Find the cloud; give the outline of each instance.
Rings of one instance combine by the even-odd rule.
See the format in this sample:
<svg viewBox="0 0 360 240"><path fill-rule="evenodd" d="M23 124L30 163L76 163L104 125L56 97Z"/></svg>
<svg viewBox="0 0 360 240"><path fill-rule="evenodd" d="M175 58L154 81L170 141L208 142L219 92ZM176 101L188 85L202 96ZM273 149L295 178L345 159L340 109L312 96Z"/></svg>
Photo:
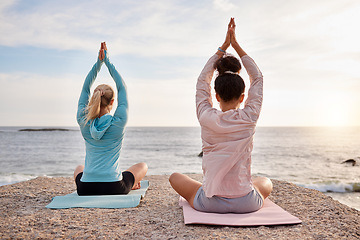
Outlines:
<svg viewBox="0 0 360 240"><path fill-rule="evenodd" d="M100 41L107 41L112 45L112 54L136 54L142 56L208 56L209 49L214 49L222 42L225 35L227 22L231 16L236 17L239 40L246 43L250 50L259 51L282 47L289 45L294 46L301 52L304 48L309 52L314 49L327 50L327 43L338 42L347 43L343 35L353 32L348 23L359 21L359 17L356 13L360 5L350 1L320 2L302 1L289 2L280 0L268 2L235 3L228 0L214 0L211 5L206 1L191 2L159 1L105 1L100 4L96 1L64 1L60 2L48 1L41 2L31 1L9 1L0 8L0 31L6 33L6 37L0 39L0 44L7 46L32 46L65 50L74 49L88 51L93 51L97 49ZM340 8L341 12L335 12ZM352 43L357 42L356 38Z"/></svg>
<svg viewBox="0 0 360 240"><path fill-rule="evenodd" d="M6 46L31 46L64 50L77 49L88 51L98 48L99 42L105 40L112 44L112 53L117 54L137 54L143 56L182 56L207 55L209 49L215 49L223 40L226 30L227 22L236 9L231 2L225 1L222 5L232 10L225 14L217 10L218 2L214 6L206 1L180 3L173 1L150 2L146 1L105 1L99 5L98 1L69 1L55 2L51 1L39 2L31 2L27 7L21 8L25 1L16 1L1 9L0 32L7 32L7 37L0 39L0 44Z"/></svg>
<svg viewBox="0 0 360 240"><path fill-rule="evenodd" d="M237 6L229 1L230 0L215 0L213 1L214 7L215 9L219 9L225 12L227 12L235 8L237 8Z"/></svg>
<svg viewBox="0 0 360 240"><path fill-rule="evenodd" d="M261 124L268 125L311 123L311 119L307 118L317 111L313 106L331 111L326 102L339 89L351 97L340 97L344 104L353 107L353 102L359 101L355 94L359 89L359 47L360 37L353 27L355 22L360 22L360 3L356 1L287 1L283 0L240 2L225 0L203 1L102 1L18 1L0 1L0 31L5 34L0 40L0 47L11 49L0 54L0 84L9 91L0 96L2 102L12 99L15 105L0 105L0 111L7 114L2 124L11 123L12 114L39 124L52 123L56 125L73 125L77 100L87 69L93 62L87 58L95 55L101 41L107 41L111 58L127 81L131 110L130 125L197 125L194 113L194 82L206 61L224 40L227 24L230 17L235 17L237 26L237 38L246 51L255 59L265 77L265 99ZM102 70L99 80L111 83L107 71ZM24 57L23 51L32 54L31 58ZM38 54L39 60L32 56ZM284 113L291 113L288 117Z"/></svg>
<svg viewBox="0 0 360 240"><path fill-rule="evenodd" d="M16 46L27 45L39 47L62 49L64 50L75 49L91 50L98 47L100 41L107 40L120 47L113 48L113 53L136 53L142 55L167 55L167 53L179 55L186 51L186 46L198 40L200 25L199 20L204 14L204 10L199 9L195 10L190 7L182 6L166 2L148 2L140 1L135 3L131 1L110 1L102 3L100 8L98 1L79 1L49 2L36 3L27 9L21 9L22 1L9 3L1 9L0 32L7 32L7 37L0 40L0 44L8 46Z"/></svg>

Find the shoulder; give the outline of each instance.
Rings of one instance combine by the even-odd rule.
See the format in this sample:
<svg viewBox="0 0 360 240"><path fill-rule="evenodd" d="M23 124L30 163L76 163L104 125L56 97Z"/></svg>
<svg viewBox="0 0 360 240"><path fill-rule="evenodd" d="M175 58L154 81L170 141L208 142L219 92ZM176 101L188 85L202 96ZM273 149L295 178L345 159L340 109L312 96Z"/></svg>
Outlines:
<svg viewBox="0 0 360 240"><path fill-rule="evenodd" d="M242 128L245 126L251 127L256 125L256 121L255 121L248 115L244 109L231 110L223 112L214 108L210 108L203 112L199 119L200 125L208 128L212 128L213 130L218 129L218 130L223 129L227 129Z"/></svg>

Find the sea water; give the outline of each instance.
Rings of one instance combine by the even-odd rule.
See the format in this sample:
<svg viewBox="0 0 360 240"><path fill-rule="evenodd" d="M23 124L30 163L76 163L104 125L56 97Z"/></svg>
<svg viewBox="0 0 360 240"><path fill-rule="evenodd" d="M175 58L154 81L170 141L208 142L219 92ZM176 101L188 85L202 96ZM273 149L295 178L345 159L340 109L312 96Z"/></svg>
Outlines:
<svg viewBox="0 0 360 240"><path fill-rule="evenodd" d="M356 209L360 209L360 127L341 128L311 127L258 127L254 140L254 148L252 156L252 174L260 176L264 176L275 179L289 181L301 186L318 190L326 193L336 199ZM39 176L72 176L74 168L80 164L84 164L85 152L85 145L78 127L72 127L60 128L67 131L19 131L27 127L0 127L0 186L30 179ZM191 173L202 173L201 164L201 159L198 155L201 151L200 127L128 127L126 133L120 158L121 168L125 169L137 162L145 162L149 165L148 175L154 175L171 174L172 172ZM355 166L342 162L348 159L353 159L358 162Z"/></svg>

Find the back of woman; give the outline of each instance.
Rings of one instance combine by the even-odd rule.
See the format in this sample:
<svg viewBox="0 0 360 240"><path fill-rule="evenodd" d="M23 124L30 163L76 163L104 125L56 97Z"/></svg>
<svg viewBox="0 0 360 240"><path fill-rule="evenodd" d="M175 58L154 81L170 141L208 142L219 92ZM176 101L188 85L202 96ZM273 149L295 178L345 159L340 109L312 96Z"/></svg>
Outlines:
<svg viewBox="0 0 360 240"><path fill-rule="evenodd" d="M199 76L196 86L196 112L201 128L201 132L203 155L202 165L203 171L203 183L198 182L181 173L174 173L170 176L169 180L173 188L188 201L191 206L198 211L224 213L228 212L243 213L255 211L261 208L264 200L270 193L272 189L272 182L266 178L251 178L251 154L253 146L253 136L262 105L263 77L254 60L247 55L237 42L235 35L235 23L232 17L228 26L228 30L225 41L215 54L208 60ZM235 57L227 55L225 51L230 45L236 50L250 78L250 86L244 108L240 110L240 105L244 99L245 84L239 73L241 69L240 61ZM219 73L214 82L216 98L219 103L221 111L213 107L211 92L211 83L215 69Z"/></svg>
<svg viewBox="0 0 360 240"><path fill-rule="evenodd" d="M120 166L120 154L126 125L128 117L128 104L126 87L125 83L115 67L108 58L106 44L102 42L97 61L87 76L82 89L78 104L77 121L80 127L81 133L85 141L86 150L85 165L81 165L76 168L74 172L74 179L77 185L77 191L79 195L127 194L132 189L139 188L140 181L145 175L147 171L147 165L144 163L139 163L132 166L125 171L121 171ZM113 116L110 113L114 103L114 91L109 85L103 84L97 86L94 91L91 97L90 89L94 82L104 62L116 84L117 96L118 104Z"/></svg>
<svg viewBox="0 0 360 240"><path fill-rule="evenodd" d="M85 141L86 150L85 169L82 179L83 181L98 182L96 181L104 182L108 182L121 180L120 160L119 161L122 144L125 132L125 128L112 123L113 122L112 117L108 115L107 119L103 117L97 120L97 124L91 125L87 124L87 125L80 126L80 130Z"/></svg>

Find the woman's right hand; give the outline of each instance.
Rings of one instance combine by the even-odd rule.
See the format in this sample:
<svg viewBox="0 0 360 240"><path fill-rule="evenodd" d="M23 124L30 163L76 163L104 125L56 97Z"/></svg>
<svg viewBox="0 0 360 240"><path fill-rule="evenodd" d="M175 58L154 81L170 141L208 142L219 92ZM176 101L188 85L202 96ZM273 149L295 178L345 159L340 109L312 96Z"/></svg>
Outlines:
<svg viewBox="0 0 360 240"><path fill-rule="evenodd" d="M242 49L236 39L235 30L236 25L235 24L234 18L232 18L229 24L229 30L228 30L230 33L230 41L231 45L235 50L238 53L239 57L244 57L242 56L247 55L245 51Z"/></svg>

